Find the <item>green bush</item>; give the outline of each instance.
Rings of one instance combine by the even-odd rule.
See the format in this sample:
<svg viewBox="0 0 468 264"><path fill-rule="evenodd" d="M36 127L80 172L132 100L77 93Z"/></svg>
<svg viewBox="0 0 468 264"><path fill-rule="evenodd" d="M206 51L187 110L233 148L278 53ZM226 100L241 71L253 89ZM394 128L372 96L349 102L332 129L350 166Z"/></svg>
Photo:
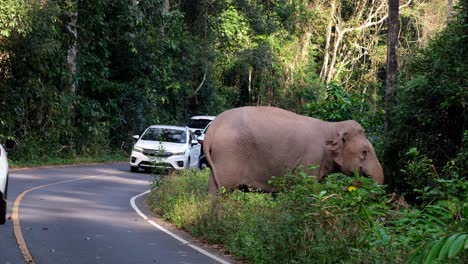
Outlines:
<svg viewBox="0 0 468 264"><path fill-rule="evenodd" d="M164 219L169 221L175 224L179 227L184 227L193 223L193 219L195 219L206 210L207 206L203 204L207 201L208 194L207 190L208 172L196 173L190 169L177 174L173 173L166 175L163 174L154 179L153 184L154 191L150 194L149 206L162 215Z"/></svg>
<svg viewBox="0 0 468 264"><path fill-rule="evenodd" d="M392 118L392 126L387 136L383 163L387 183L391 189L403 193L410 194L407 199L414 202L418 196L414 194L413 189L420 189L422 185L432 186L434 181L433 176L437 175L441 178L449 179L454 173L466 178L466 156L464 162L456 164L452 162L456 159L462 161L464 150L466 143L463 139L468 127L468 121L466 110L468 94L467 83L468 64L466 39L467 35L467 21L468 7L466 1L461 1L458 14L445 29L429 42L426 47L412 54L411 58L402 70L397 91L397 103L393 113L386 113ZM419 175L417 181L407 181L410 171L407 170L415 160L405 153L411 153L413 148L417 148L420 157L426 157L419 165L423 166L425 171ZM433 173L426 170L431 163ZM406 167L406 172L401 173L401 169ZM448 170L443 170L448 166L452 167Z"/></svg>
<svg viewBox="0 0 468 264"><path fill-rule="evenodd" d="M467 251L460 247L461 240L468 229L468 222L465 217L468 213L468 184L463 180L435 180L436 186L422 189L425 202L424 206L409 208L402 197L394 194L389 198L386 194L383 186L378 186L373 180L357 176L351 177L340 174L329 175L323 183L318 183L315 177L307 175L303 170L298 169L293 173L271 179L271 184L275 185L280 192L273 194L255 192L256 191L242 192L238 190L217 195L207 194L209 170L200 172L193 170L174 173L156 180L149 199L150 206L167 220L188 231L193 235L211 243L224 245L225 249L240 259L255 263L405 263L409 261L416 263L432 258L436 251L447 263L461 263L468 260ZM443 242L449 244L447 252L435 247L443 246ZM449 239L456 233L458 237Z"/></svg>

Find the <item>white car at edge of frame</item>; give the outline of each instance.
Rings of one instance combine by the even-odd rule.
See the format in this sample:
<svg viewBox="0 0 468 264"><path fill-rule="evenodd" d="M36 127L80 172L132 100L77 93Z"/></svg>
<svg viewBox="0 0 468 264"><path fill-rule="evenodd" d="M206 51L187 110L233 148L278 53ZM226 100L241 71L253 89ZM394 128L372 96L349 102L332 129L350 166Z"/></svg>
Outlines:
<svg viewBox="0 0 468 264"><path fill-rule="evenodd" d="M8 181L9 169L7 155L7 151L14 149L17 143L13 140L6 140L4 144L0 144L0 224L5 224L6 220L7 202Z"/></svg>
<svg viewBox="0 0 468 264"><path fill-rule="evenodd" d="M195 134L191 133L189 129L185 127L158 125L154 125L147 128L140 138L139 134L132 137L137 140L133 148L130 159L130 168L131 172L138 172L140 168L147 170L156 167L166 169L171 169L180 170L184 169L197 168L200 154L200 145L196 138Z"/></svg>

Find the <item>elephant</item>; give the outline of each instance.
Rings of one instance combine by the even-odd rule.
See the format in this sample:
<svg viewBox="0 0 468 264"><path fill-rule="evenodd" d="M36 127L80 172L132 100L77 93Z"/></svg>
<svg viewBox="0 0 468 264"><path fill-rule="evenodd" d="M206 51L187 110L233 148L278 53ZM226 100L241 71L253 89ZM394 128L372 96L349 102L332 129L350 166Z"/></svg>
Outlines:
<svg viewBox="0 0 468 264"><path fill-rule="evenodd" d="M231 191L238 188L249 187L266 192L275 192L274 187L268 183L272 176L281 176L299 166L303 167L309 175L316 175L319 181L331 173L340 172L351 175L356 171L375 180L379 184L383 184L384 178L383 170L372 145L366 137L363 127L357 122L353 120L338 122L327 122L315 118L299 115L280 108L265 106L246 106L225 111L215 118L205 136L204 145L204 150L211 172L209 179L208 188L210 193L217 193L221 187Z"/></svg>

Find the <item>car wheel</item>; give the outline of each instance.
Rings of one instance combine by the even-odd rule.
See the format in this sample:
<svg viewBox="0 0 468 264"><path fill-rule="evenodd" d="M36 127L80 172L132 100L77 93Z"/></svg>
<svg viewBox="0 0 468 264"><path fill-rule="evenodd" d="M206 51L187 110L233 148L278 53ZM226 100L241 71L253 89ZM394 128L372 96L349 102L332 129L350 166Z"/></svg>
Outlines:
<svg viewBox="0 0 468 264"><path fill-rule="evenodd" d="M130 167L130 171L133 172L138 172L139 171L139 167L131 166Z"/></svg>
<svg viewBox="0 0 468 264"><path fill-rule="evenodd" d="M201 156L201 158L199 160L199 169L202 170L203 170L208 167L208 164L205 156Z"/></svg>
<svg viewBox="0 0 468 264"><path fill-rule="evenodd" d="M199 166L200 170L203 170L207 168L207 164L205 160L201 160Z"/></svg>
<svg viewBox="0 0 468 264"><path fill-rule="evenodd" d="M6 220L6 212L7 206L6 201L3 200L3 197L0 197L0 223L1 225L5 224Z"/></svg>
<svg viewBox="0 0 468 264"><path fill-rule="evenodd" d="M6 200L8 196L8 187L9 175L7 175L6 181L6 185L5 189L4 198Z"/></svg>

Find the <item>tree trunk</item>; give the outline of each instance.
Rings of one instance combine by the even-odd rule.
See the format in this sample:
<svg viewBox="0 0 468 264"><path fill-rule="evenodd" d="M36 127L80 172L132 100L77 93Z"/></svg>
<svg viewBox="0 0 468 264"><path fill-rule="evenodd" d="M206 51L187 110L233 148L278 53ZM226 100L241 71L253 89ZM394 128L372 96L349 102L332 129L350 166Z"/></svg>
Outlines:
<svg viewBox="0 0 468 264"><path fill-rule="evenodd" d="M168 13L170 10L170 0L164 0L164 6L163 8L165 13Z"/></svg>
<svg viewBox="0 0 468 264"><path fill-rule="evenodd" d="M252 76L253 70L252 66L249 66L248 71L248 96L251 101L252 104L254 101L254 97L252 89Z"/></svg>
<svg viewBox="0 0 468 264"><path fill-rule="evenodd" d="M206 80L207 74L207 72L208 70L206 66L205 68L202 80L198 87L195 89L194 94L196 105L198 105L199 104L197 96L198 93L203 86Z"/></svg>
<svg viewBox="0 0 468 264"><path fill-rule="evenodd" d="M335 73L335 67L337 59L338 51L339 47L344 35L344 31L341 31L338 26L337 24L335 27L335 33L334 46L332 55L332 59L330 65L328 69L328 73L327 75L326 82L328 85L331 81Z"/></svg>
<svg viewBox="0 0 468 264"><path fill-rule="evenodd" d="M397 54L398 37L399 27L399 0L388 0L389 13L388 20L387 54L386 77L385 107L385 132L388 132L392 128L391 119L392 112L395 104L396 80L396 75L398 67Z"/></svg>
<svg viewBox="0 0 468 264"><path fill-rule="evenodd" d="M331 13L328 25L327 24L326 39L326 43L324 53L324 60L322 68L320 74L320 79L325 80L326 75L327 77L328 70L329 52L331 39L332 29L334 23L333 19L335 15L335 1L337 0L333 0L331 4Z"/></svg>
<svg viewBox="0 0 468 264"><path fill-rule="evenodd" d="M67 22L66 27L70 37L69 45L68 49L67 54L66 68L69 75L69 79L66 94L71 96L75 95L76 91L76 81L77 61L76 56L77 58L77 39L78 41L77 23L78 13L76 9L77 2L74 2L75 12L71 11L68 15L69 22Z"/></svg>
<svg viewBox="0 0 468 264"><path fill-rule="evenodd" d="M171 8L170 4L170 0L164 0L162 8L162 15L165 16L170 12L170 8ZM163 21L160 28L161 35L164 37L165 36L166 28L166 21L165 23L163 19Z"/></svg>
<svg viewBox="0 0 468 264"><path fill-rule="evenodd" d="M68 73L69 79L64 92L67 97L72 100L76 94L77 84L76 78L77 68L77 54L78 50L77 46L78 36L77 26L78 14L78 0L73 2L68 14L68 20L66 24L66 28L68 32L69 38L69 44L67 53L66 64L66 69ZM73 126L75 114L75 109L73 101L70 101L68 105L69 124Z"/></svg>
<svg viewBox="0 0 468 264"><path fill-rule="evenodd" d="M452 19L453 13L453 0L448 0L447 5L447 21L450 21Z"/></svg>

